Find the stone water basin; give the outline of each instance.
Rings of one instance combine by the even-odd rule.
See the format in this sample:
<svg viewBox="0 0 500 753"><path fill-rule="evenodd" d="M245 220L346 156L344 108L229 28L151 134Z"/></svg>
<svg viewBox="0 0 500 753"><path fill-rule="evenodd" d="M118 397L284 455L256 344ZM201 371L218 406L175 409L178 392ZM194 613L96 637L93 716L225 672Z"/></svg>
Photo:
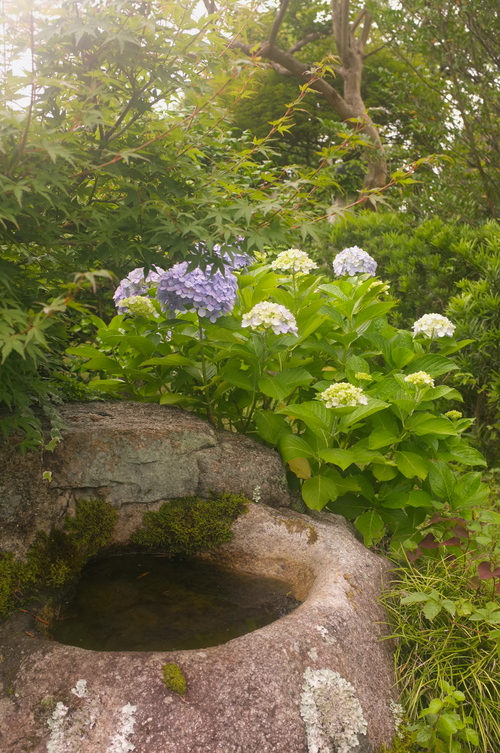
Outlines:
<svg viewBox="0 0 500 753"><path fill-rule="evenodd" d="M388 566L384 559L366 550L340 517L324 513L311 518L286 510L274 510L251 503L247 514L240 516L233 527L234 537L206 559L237 572L273 578L288 583L294 598L303 603L295 610L265 626L222 644L204 648L167 651L113 651L91 650L49 641L34 631L34 619L20 612L0 628L2 696L0 700L0 749L5 753L259 753L368 753L390 744L394 733L392 656L389 642L383 639L385 615L377 601ZM164 685L164 666L176 664L186 681L186 694L180 695Z"/></svg>

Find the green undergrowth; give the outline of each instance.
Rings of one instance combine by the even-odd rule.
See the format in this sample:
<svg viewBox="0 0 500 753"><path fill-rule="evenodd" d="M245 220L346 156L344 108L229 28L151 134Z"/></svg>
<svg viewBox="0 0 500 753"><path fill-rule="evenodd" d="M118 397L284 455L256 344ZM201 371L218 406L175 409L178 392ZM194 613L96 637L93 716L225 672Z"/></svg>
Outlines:
<svg viewBox="0 0 500 753"><path fill-rule="evenodd" d="M167 689L183 697L187 691L187 684L186 679L180 667L174 663L168 663L162 666L162 671L163 681Z"/></svg>
<svg viewBox="0 0 500 753"><path fill-rule="evenodd" d="M385 595L384 603L389 615L390 628L395 645L395 666L402 702L407 718L415 723L406 728L414 731L403 750L458 751L496 753L500 750L500 717L498 713L498 699L500 695L500 676L497 669L500 657L500 604L498 578L490 576L486 562L478 566L479 557L473 557L469 551L460 554L455 550L455 555L443 552L397 569L391 590ZM453 740L455 747L443 747L431 737L433 724L437 725L437 731L446 742ZM444 704L453 705L458 698L457 708L447 709ZM446 691L443 702L441 698L443 687Z"/></svg>
<svg viewBox="0 0 500 753"><path fill-rule="evenodd" d="M23 600L37 592L51 592L64 586L76 578L87 561L109 542L119 514L110 504L100 498L93 500L81 500L76 503L75 515L66 517L62 530L54 529L49 533L39 532L35 540L29 549L25 560L16 560L11 552L0 552L0 618L6 615Z"/></svg>
<svg viewBox="0 0 500 753"><path fill-rule="evenodd" d="M149 548L162 549L171 554L191 555L204 550L212 549L230 540L232 536L231 526L239 515L245 512L249 500L244 497L225 493L217 494L211 492L210 499L202 499L193 496L180 499L174 499L163 504L157 512L148 512L144 514L143 526L132 535L131 540L135 543Z"/></svg>

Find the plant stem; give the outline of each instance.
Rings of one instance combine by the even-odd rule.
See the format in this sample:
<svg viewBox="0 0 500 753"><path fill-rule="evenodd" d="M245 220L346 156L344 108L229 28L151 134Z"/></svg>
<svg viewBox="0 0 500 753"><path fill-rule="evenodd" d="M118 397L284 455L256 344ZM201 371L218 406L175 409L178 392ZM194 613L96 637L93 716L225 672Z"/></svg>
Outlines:
<svg viewBox="0 0 500 753"><path fill-rule="evenodd" d="M215 427L216 423L214 419L209 388L207 380L206 364L203 341L204 339L204 333L200 317L198 317L198 325L200 340L200 355L202 376L204 387L207 417L208 421Z"/></svg>

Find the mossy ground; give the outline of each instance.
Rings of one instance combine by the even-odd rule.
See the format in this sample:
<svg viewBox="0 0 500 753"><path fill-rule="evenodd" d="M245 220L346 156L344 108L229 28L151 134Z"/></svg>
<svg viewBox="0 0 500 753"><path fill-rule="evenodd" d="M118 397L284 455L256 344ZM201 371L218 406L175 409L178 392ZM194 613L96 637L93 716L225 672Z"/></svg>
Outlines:
<svg viewBox="0 0 500 753"><path fill-rule="evenodd" d="M244 497L224 493L217 495L212 493L208 500L192 497L171 500L163 504L157 512L147 512L144 516L144 526L136 531L131 538L133 542L149 548L161 549L171 554L192 555L198 552L214 548L231 539L232 535L231 527L236 518L245 511L249 500Z"/></svg>
<svg viewBox="0 0 500 753"><path fill-rule="evenodd" d="M181 696L184 696L187 691L187 684L186 679L180 667L174 663L169 663L162 666L163 681L167 688Z"/></svg>
<svg viewBox="0 0 500 753"><path fill-rule="evenodd" d="M109 503L100 499L93 500L81 500L76 503L75 517L66 517L63 530L54 529L48 534L40 532L31 546L24 561L16 560L11 552L0 552L0 618L8 613L19 602L38 591L51 593L76 578L86 562L109 542L119 514Z"/></svg>

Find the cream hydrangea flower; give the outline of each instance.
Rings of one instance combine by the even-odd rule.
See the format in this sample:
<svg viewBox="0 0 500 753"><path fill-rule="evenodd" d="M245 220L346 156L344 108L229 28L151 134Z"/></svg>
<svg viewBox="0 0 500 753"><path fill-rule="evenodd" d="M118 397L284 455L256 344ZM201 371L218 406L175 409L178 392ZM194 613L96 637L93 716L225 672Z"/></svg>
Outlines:
<svg viewBox="0 0 500 753"><path fill-rule="evenodd" d="M137 316L147 317L154 316L159 316L150 298L143 296L138 295L120 299L120 309Z"/></svg>
<svg viewBox="0 0 500 753"><path fill-rule="evenodd" d="M414 336L422 333L430 338L434 338L447 336L452 337L456 327L447 317L437 314L432 313L430 314L426 314L413 323Z"/></svg>
<svg viewBox="0 0 500 753"><path fill-rule="evenodd" d="M461 419L463 415L462 412L455 410L451 410L447 412L444 415L452 420L456 420Z"/></svg>
<svg viewBox="0 0 500 753"><path fill-rule="evenodd" d="M361 381L372 381L372 377L370 374L363 372L359 372L355 373L355 378Z"/></svg>
<svg viewBox="0 0 500 753"><path fill-rule="evenodd" d="M360 405L366 405L368 402L368 398L364 393L362 389L347 382L340 382L332 385L319 394L318 398L324 401L327 408L346 407L354 407Z"/></svg>
<svg viewBox="0 0 500 753"><path fill-rule="evenodd" d="M412 384L419 388L428 387L434 387L434 380L427 372L423 371L418 371L420 372L413 373L405 377L404 381Z"/></svg>
<svg viewBox="0 0 500 753"><path fill-rule="evenodd" d="M293 274L308 274L317 267L313 260L309 257L307 253L296 248L292 248L285 251L281 252L271 264L272 269L276 271L289 271Z"/></svg>
<svg viewBox="0 0 500 753"><path fill-rule="evenodd" d="M247 313L242 316L242 327L249 327L256 331L259 327L270 328L276 334L298 334L297 326L295 318L291 312L284 306L271 302L262 302L257 304Z"/></svg>

